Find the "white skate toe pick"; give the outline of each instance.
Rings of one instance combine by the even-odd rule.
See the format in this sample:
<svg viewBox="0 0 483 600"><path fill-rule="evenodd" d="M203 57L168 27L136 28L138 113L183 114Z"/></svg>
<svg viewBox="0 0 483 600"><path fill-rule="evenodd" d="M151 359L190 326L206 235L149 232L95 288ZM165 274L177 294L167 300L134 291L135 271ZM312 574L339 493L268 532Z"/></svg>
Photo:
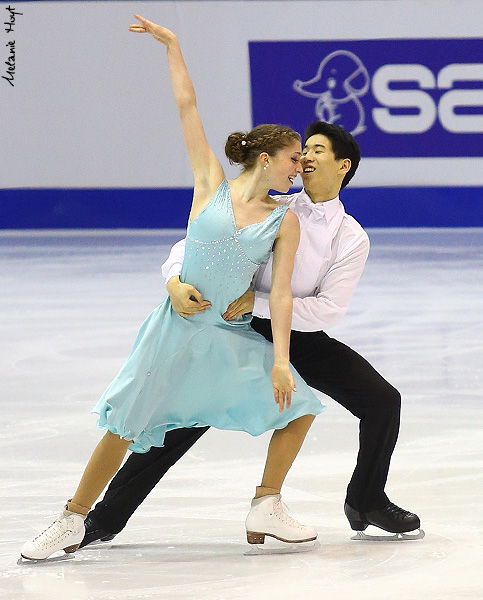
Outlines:
<svg viewBox="0 0 483 600"><path fill-rule="evenodd" d="M246 530L248 543L253 544L263 544L265 540L265 536L269 536L284 542L291 543L301 543L315 540L317 537L317 531L312 527L308 527L301 524L288 514L281 500L280 494L266 496L252 500L251 509L246 520Z"/></svg>
<svg viewBox="0 0 483 600"><path fill-rule="evenodd" d="M21 549L21 556L26 559L31 560L43 560L59 550L63 550L67 553L75 552L82 540L85 533L84 522L85 516L68 511L64 509L57 519L46 529L40 534L30 541L26 542Z"/></svg>

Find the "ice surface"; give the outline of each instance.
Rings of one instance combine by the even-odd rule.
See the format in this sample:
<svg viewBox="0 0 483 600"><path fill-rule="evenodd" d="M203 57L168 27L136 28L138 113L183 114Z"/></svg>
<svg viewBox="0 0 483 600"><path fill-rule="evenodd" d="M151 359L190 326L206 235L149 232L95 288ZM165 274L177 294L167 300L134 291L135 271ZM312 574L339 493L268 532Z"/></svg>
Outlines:
<svg viewBox="0 0 483 600"><path fill-rule="evenodd" d="M325 400L329 409L317 419L285 485L284 498L297 518L318 528L320 545L311 552L248 555L243 525L253 491L260 478L268 437L210 430L165 478L114 541L43 563L17 564L21 544L50 523L74 488L99 434L89 411L127 355L141 321L166 293L159 268L180 232L0 232L0 367L1 389L0 586L2 600L82 600L111 599L227 600L323 598L330 600L402 599L463 600L482 598L482 471L483 230L371 230L372 252L346 318L329 332L362 353L403 395L402 427L386 489L392 501L419 514L427 536L422 541L386 543L355 542L342 510L345 491L357 454L358 421L333 401Z"/></svg>

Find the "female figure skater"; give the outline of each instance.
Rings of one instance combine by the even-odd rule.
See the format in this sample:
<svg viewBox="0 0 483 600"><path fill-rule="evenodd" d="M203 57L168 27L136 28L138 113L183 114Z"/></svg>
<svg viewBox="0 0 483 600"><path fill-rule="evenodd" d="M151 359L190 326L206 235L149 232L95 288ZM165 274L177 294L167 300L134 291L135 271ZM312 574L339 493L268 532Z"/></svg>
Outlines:
<svg viewBox="0 0 483 600"><path fill-rule="evenodd" d="M227 158L245 167L240 176L228 182L221 166L207 142L197 109L194 89L183 60L176 36L171 31L135 15L140 22L129 27L132 32L150 34L166 46L171 80L194 177L194 195L189 219L185 257L181 277L195 286L211 303L211 309L186 319L172 311L169 297L150 315L142 326L129 358L92 411L99 414L98 426L108 430L92 454L76 491L57 520L42 533L21 548L22 557L33 560L44 559L59 550L74 552L84 537L84 517L105 486L117 471L128 448L136 452L145 452L152 446L163 446L165 431L173 428L210 425L221 429L244 430L255 436L274 428L261 485L257 489L246 523L248 542L263 543L266 534L291 543L316 539L315 529L300 524L286 513L280 498L280 488L314 418L324 408L299 376L289 368L289 343L292 307L290 284L294 257L299 239L298 217L268 196L269 188L287 192L300 169L301 144L299 135L289 128L275 125L260 125L247 134L233 133L226 143ZM222 316L230 303L247 289L260 263L268 257L274 245L273 282L270 300L274 346L250 328L248 315L227 323Z"/></svg>

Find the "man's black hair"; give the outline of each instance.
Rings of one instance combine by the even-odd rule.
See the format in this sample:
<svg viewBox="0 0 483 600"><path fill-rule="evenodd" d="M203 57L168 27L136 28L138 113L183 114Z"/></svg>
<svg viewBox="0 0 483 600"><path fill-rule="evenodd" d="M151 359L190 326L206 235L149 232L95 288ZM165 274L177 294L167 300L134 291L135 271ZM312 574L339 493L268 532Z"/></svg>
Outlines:
<svg viewBox="0 0 483 600"><path fill-rule="evenodd" d="M339 125L329 123L321 121L317 121L310 124L305 131L304 138L304 144L308 139L314 135L319 134L326 136L330 141L335 158L338 160L349 158L351 162L351 166L349 170L346 174L342 182L341 189L347 185L354 175L358 167L361 156L359 145L353 136Z"/></svg>

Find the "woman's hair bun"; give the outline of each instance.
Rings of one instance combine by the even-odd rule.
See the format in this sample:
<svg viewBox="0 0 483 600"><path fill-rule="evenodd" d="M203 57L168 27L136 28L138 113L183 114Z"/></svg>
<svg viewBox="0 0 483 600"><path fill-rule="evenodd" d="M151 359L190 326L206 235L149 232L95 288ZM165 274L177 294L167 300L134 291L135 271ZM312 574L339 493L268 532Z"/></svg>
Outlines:
<svg viewBox="0 0 483 600"><path fill-rule="evenodd" d="M225 153L231 164L239 164L243 165L247 152L247 143L246 134L242 132L233 132L228 138L225 145Z"/></svg>

